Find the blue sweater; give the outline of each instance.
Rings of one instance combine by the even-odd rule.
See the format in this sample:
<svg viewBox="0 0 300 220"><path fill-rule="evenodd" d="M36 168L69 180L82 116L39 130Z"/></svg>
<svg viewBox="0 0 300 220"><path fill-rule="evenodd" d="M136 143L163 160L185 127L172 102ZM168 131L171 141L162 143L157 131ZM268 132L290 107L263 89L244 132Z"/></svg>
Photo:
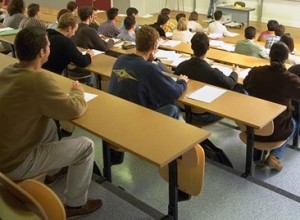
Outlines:
<svg viewBox="0 0 300 220"><path fill-rule="evenodd" d="M183 80L177 80L176 82L170 77L165 75L161 72L156 64L146 61L141 57L134 54L125 54L118 57L113 67L112 73L109 85L108 91L112 94L148 108L155 110L167 104L173 104L175 100L179 98L185 90L187 86L186 82Z"/></svg>

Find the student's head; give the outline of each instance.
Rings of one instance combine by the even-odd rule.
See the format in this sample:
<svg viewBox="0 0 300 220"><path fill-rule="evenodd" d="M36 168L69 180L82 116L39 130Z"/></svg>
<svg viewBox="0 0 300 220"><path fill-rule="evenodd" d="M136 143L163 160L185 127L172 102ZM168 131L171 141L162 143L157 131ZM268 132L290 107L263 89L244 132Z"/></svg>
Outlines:
<svg viewBox="0 0 300 220"><path fill-rule="evenodd" d="M275 31L275 28L278 24L279 23L275 20L269 20L267 24L267 27L268 31Z"/></svg>
<svg viewBox="0 0 300 220"><path fill-rule="evenodd" d="M108 21L109 20L114 20L118 15L119 9L115 8L111 8L109 9L108 9L106 13Z"/></svg>
<svg viewBox="0 0 300 220"><path fill-rule="evenodd" d="M25 4L23 0L11 0L9 4L8 3L7 11L10 16L15 15L13 14L21 13L23 14L25 10Z"/></svg>
<svg viewBox="0 0 300 220"><path fill-rule="evenodd" d="M33 3L29 5L27 9L28 18L29 17L35 17L38 13L40 10L40 6L37 4Z"/></svg>
<svg viewBox="0 0 300 220"><path fill-rule="evenodd" d="M59 21L60 17L64 14L70 12L72 12L68 9L61 9L57 14L57 21Z"/></svg>
<svg viewBox="0 0 300 220"><path fill-rule="evenodd" d="M178 21L177 26L177 30L180 31L186 31L188 26L188 20L186 18L182 18Z"/></svg>
<svg viewBox="0 0 300 220"><path fill-rule="evenodd" d="M155 49L158 45L158 41L160 37L158 32L153 28L148 26L142 26L139 31L136 32L136 50L142 52L148 52Z"/></svg>
<svg viewBox="0 0 300 220"><path fill-rule="evenodd" d="M269 55L270 59L271 67L275 69L282 69L286 67L284 67L284 63L288 58L289 54L289 50L286 44L282 42L278 41L280 42L275 42L271 47Z"/></svg>
<svg viewBox="0 0 300 220"><path fill-rule="evenodd" d="M50 44L47 36L47 32L44 29L35 27L28 27L30 28L25 28L20 31L16 36L14 43L15 48L16 50L16 54L19 60L22 61L31 61L35 60L39 55L42 60L42 64L46 62L50 53Z"/></svg>
<svg viewBox="0 0 300 220"><path fill-rule="evenodd" d="M129 16L136 17L138 14L138 10L137 9L133 7L129 7L126 11L127 16Z"/></svg>
<svg viewBox="0 0 300 220"><path fill-rule="evenodd" d="M69 9L72 13L76 14L78 9L78 6L76 2L74 1L69 1L67 4L67 9Z"/></svg>
<svg viewBox="0 0 300 220"><path fill-rule="evenodd" d="M214 12L214 19L217 21L221 20L222 16L222 11L217 10L217 11Z"/></svg>
<svg viewBox="0 0 300 220"><path fill-rule="evenodd" d="M198 16L199 16L197 12L195 11L194 11L190 13L189 17L189 21L198 21Z"/></svg>
<svg viewBox="0 0 300 220"><path fill-rule="evenodd" d="M60 18L58 22L58 27L56 28L63 30L67 35L67 37L72 37L74 35L78 28L79 18L78 16L73 14L69 12L64 14L63 14Z"/></svg>
<svg viewBox="0 0 300 220"><path fill-rule="evenodd" d="M249 27L246 27L244 35L246 39L250 39L250 40L254 39L256 35L256 31L255 27L251 26L247 26Z"/></svg>
<svg viewBox="0 0 300 220"><path fill-rule="evenodd" d="M168 15L166 16L170 17L171 10L168 8L165 8L161 9L161 10L160 14L163 15Z"/></svg>
<svg viewBox="0 0 300 220"><path fill-rule="evenodd" d="M78 13L78 15L82 22L83 21L87 21L89 18L92 22L93 11L93 7L89 6L85 7L83 7L79 8Z"/></svg>
<svg viewBox="0 0 300 220"><path fill-rule="evenodd" d="M131 16L127 16L124 20L124 26L126 30L130 30L135 28L134 27L136 23L135 18Z"/></svg>
<svg viewBox="0 0 300 220"><path fill-rule="evenodd" d="M186 18L186 15L183 13L178 13L176 16L176 20L177 22L182 18Z"/></svg>
<svg viewBox="0 0 300 220"><path fill-rule="evenodd" d="M198 32L192 37L191 42L191 47L193 51L195 56L197 57L201 57L206 54L206 53L209 48L209 40L206 34L202 32Z"/></svg>
<svg viewBox="0 0 300 220"><path fill-rule="evenodd" d="M276 26L274 30L275 31L275 35L278 36L282 36L285 32L285 27L282 25L280 24Z"/></svg>
<svg viewBox="0 0 300 220"><path fill-rule="evenodd" d="M280 39L280 41L286 44L289 49L290 52L293 52L294 50L294 42L293 37L288 33L286 33L282 35Z"/></svg>
<svg viewBox="0 0 300 220"><path fill-rule="evenodd" d="M160 16L159 14L157 18L157 22L159 25L163 25L167 23L169 19L170 18L166 15L164 15L160 14Z"/></svg>

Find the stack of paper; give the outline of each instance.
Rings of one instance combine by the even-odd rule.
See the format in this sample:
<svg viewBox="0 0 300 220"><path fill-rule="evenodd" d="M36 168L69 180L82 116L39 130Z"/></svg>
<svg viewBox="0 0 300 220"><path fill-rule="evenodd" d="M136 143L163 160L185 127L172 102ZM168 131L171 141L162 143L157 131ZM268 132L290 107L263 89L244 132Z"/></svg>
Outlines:
<svg viewBox="0 0 300 220"><path fill-rule="evenodd" d="M227 90L211 86L206 85L194 92L189 95L188 94L188 98L193 99L207 103L210 103L226 92Z"/></svg>

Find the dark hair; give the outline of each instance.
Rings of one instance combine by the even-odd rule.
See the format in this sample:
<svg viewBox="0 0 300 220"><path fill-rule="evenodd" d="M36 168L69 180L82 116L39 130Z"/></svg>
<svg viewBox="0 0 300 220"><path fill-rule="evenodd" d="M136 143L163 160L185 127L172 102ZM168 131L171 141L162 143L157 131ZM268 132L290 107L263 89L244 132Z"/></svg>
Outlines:
<svg viewBox="0 0 300 220"><path fill-rule="evenodd" d="M270 59L271 68L273 69L280 70L284 70L285 68L284 63L288 58L289 54L289 50L286 44L282 42L278 41L280 42L275 42L271 47L269 55Z"/></svg>
<svg viewBox="0 0 300 220"><path fill-rule="evenodd" d="M176 16L176 20L177 22L182 18L186 18L186 15L183 13L178 13Z"/></svg>
<svg viewBox="0 0 300 220"><path fill-rule="evenodd" d="M294 41L292 37L289 33L285 33L287 34L283 34L280 39L280 41L286 44L289 49L290 52L293 52L294 50Z"/></svg>
<svg viewBox="0 0 300 220"><path fill-rule="evenodd" d="M83 7L79 8L78 13L79 18L80 16L81 21L86 21L89 17L93 15L93 7L89 6L85 6L87 7Z"/></svg>
<svg viewBox="0 0 300 220"><path fill-rule="evenodd" d="M47 44L47 33L45 29L34 27L27 27L29 28L25 28L18 32L15 39L14 44L16 50L16 54L19 60L22 61L31 61L35 59L40 51L42 49L46 50Z"/></svg>
<svg viewBox="0 0 300 220"><path fill-rule="evenodd" d="M160 14L160 16L159 14L157 18L157 22L159 25L163 25L167 23L169 19L169 17L168 16L164 14L165 15Z"/></svg>
<svg viewBox="0 0 300 220"><path fill-rule="evenodd" d="M30 17L34 17L40 10L40 6L37 4L33 3L29 5L27 11L28 16Z"/></svg>
<svg viewBox="0 0 300 220"><path fill-rule="evenodd" d="M199 16L197 12L195 11L194 11L190 13L189 17L189 21L198 21L198 16Z"/></svg>
<svg viewBox="0 0 300 220"><path fill-rule="evenodd" d="M206 54L206 53L209 48L209 40L206 34L202 32L198 32L192 37L191 42L191 47L196 57L200 57Z"/></svg>
<svg viewBox="0 0 300 220"><path fill-rule="evenodd" d="M7 8L7 11L10 16L14 15L15 14L19 13L23 14L25 10L25 4L23 0L11 0Z"/></svg>
<svg viewBox="0 0 300 220"><path fill-rule="evenodd" d="M59 18L64 14L69 12L70 13L72 12L68 9L61 9L57 14L57 21L59 21Z"/></svg>
<svg viewBox="0 0 300 220"><path fill-rule="evenodd" d="M275 20L269 20L267 24L268 31L274 31L276 26L278 25L278 22Z"/></svg>
<svg viewBox="0 0 300 220"><path fill-rule="evenodd" d="M222 11L217 10L216 12L215 10L214 17L217 22L218 21L222 18Z"/></svg>
<svg viewBox="0 0 300 220"><path fill-rule="evenodd" d="M127 16L124 20L124 26L126 30L130 30L135 24L136 23L135 18L131 16Z"/></svg>
<svg viewBox="0 0 300 220"><path fill-rule="evenodd" d="M256 30L255 27L251 26L247 26L249 27L246 27L244 35L246 39L252 39L254 38L256 34Z"/></svg>
<svg viewBox="0 0 300 220"><path fill-rule="evenodd" d="M299 78L300 76L300 64L298 64L291 66L288 70L288 71L297 75L298 75Z"/></svg>
<svg viewBox="0 0 300 220"><path fill-rule="evenodd" d="M76 2L74 1L69 1L67 4L67 9L69 9L72 13L77 7L78 9L78 6Z"/></svg>
<svg viewBox="0 0 300 220"><path fill-rule="evenodd" d="M127 16L133 16L133 14L137 15L138 14L138 10L137 9L133 7L129 7L126 11Z"/></svg>
<svg viewBox="0 0 300 220"><path fill-rule="evenodd" d="M285 27L284 26L280 24L281 25L277 25L274 30L275 31L275 35L278 36L282 36L285 32Z"/></svg>
<svg viewBox="0 0 300 220"><path fill-rule="evenodd" d="M136 33L136 47L137 51L143 52L147 52L153 48L157 43L160 37L158 31L153 28L149 26L142 26Z"/></svg>
<svg viewBox="0 0 300 220"><path fill-rule="evenodd" d="M115 8L111 8L109 9L108 9L106 13L108 21L109 20L111 20L116 19L114 18L118 15L119 9Z"/></svg>
<svg viewBox="0 0 300 220"><path fill-rule="evenodd" d="M165 15L169 15L171 12L172 11L168 8L165 8L161 9L161 10L160 14Z"/></svg>

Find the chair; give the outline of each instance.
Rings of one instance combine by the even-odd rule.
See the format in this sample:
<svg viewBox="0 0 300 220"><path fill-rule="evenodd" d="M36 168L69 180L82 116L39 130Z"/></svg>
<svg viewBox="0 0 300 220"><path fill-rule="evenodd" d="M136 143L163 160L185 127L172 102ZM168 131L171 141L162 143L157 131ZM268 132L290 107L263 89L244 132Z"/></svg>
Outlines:
<svg viewBox="0 0 300 220"><path fill-rule="evenodd" d="M264 151L268 151L279 148L280 146L286 142L286 140L282 140L284 141L266 142L254 141L254 148L263 151L262 156L261 160L262 160L265 152ZM274 123L272 120L271 122L261 129L254 129L254 134L256 135L263 136L267 136L271 135L274 131ZM246 144L247 142L247 138L246 127L243 123L236 121L235 122L241 130L241 132L239 135L240 139Z"/></svg>
<svg viewBox="0 0 300 220"><path fill-rule="evenodd" d="M49 219L66 220L65 210L60 200L52 190L45 185L33 179L28 179L23 181L18 184L15 183L7 177L4 174L0 173L0 185L1 199L3 194L6 198L2 199L1 202L5 207L5 213L0 212L0 219L9 219L5 217L14 215L14 213L8 213L11 212L17 212L19 219L26 219L30 213L24 211L24 207L26 207L42 219ZM19 209L16 209L15 203L10 203L7 198L14 198L21 202L19 205ZM20 206L24 206L22 210Z"/></svg>
<svg viewBox="0 0 300 220"><path fill-rule="evenodd" d="M196 196L200 194L203 188L204 183L205 163L205 156L204 151L198 143L197 145L177 159L178 181L178 189L190 195ZM164 180L168 181L169 170L168 165L159 169L160 174Z"/></svg>

